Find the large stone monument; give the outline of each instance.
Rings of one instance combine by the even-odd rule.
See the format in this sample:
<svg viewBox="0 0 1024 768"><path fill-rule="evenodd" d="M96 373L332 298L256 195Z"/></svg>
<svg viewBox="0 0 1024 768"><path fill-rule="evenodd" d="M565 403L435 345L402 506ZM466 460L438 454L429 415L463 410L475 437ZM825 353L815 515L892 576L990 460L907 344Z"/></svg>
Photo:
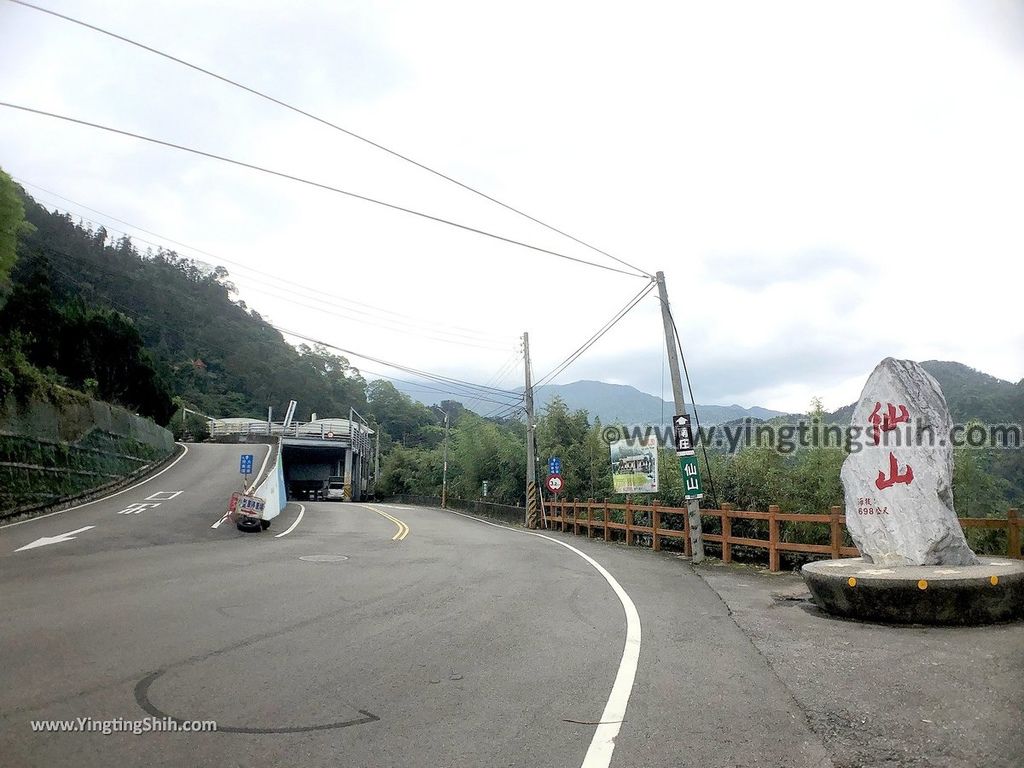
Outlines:
<svg viewBox="0 0 1024 768"><path fill-rule="evenodd" d="M953 460L950 439L953 424L938 382L916 362L886 358L876 367L868 379L852 416L852 434L860 436L842 467L841 477L844 488L847 526L854 541L866 561L883 566L932 565L971 565L979 563L966 541L954 510L952 483Z"/></svg>
<svg viewBox="0 0 1024 768"><path fill-rule="evenodd" d="M1024 562L1004 558L978 557L969 548L954 509L952 483L952 420L938 383L916 362L885 358L870 375L852 415L850 452L840 472L845 494L847 528L862 557L807 563L801 571L817 605L825 610L844 617L898 623L973 624L1024 618Z"/></svg>

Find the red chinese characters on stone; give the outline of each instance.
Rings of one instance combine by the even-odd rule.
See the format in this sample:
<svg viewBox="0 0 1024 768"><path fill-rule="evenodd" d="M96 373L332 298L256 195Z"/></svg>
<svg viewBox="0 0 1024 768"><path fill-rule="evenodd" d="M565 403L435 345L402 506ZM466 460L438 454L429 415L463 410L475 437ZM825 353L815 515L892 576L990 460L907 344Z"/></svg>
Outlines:
<svg viewBox="0 0 1024 768"><path fill-rule="evenodd" d="M910 485L914 478L913 470L911 466L907 464L905 473L899 473L897 460L894 454L890 451L889 456L889 475L887 477L884 471L879 471L875 484L879 490L883 490L897 484L903 484Z"/></svg>
<svg viewBox="0 0 1024 768"><path fill-rule="evenodd" d="M899 404L887 403L887 409L885 414L880 414L881 403L876 401L874 408L869 417L869 421L872 425L870 431L875 445L879 444L879 431L890 431L895 429L898 424L909 422L909 414L905 405Z"/></svg>

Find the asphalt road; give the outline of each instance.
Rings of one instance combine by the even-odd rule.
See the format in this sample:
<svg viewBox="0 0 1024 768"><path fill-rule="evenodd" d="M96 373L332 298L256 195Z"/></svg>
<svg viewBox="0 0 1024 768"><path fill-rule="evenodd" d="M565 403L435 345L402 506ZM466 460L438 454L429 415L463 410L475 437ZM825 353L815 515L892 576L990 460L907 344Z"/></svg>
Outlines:
<svg viewBox="0 0 1024 768"><path fill-rule="evenodd" d="M0 530L0 764L7 766L193 765L198 766L644 766L831 766L828 754L785 686L733 619L724 603L687 564L671 557L559 534L540 537L433 509L372 504L292 503L266 532L242 534L229 524L213 529L237 480L239 445L194 445L175 466L136 489L79 509ZM217 733L33 732L32 720L139 720L148 717L217 721ZM26 544L84 528L75 538L29 549ZM121 515L136 503L161 503ZM596 725L610 711L616 722Z"/></svg>

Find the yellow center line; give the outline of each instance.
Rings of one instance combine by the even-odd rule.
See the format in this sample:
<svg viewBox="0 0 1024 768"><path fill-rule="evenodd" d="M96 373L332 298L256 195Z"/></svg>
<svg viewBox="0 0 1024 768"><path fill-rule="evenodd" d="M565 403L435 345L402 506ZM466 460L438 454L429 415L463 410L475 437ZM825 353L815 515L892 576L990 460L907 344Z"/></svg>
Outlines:
<svg viewBox="0 0 1024 768"><path fill-rule="evenodd" d="M392 538L393 541L397 541L404 540L408 534L410 529L404 522L384 511L370 505L366 505L368 509L395 523L398 528L397 532Z"/></svg>

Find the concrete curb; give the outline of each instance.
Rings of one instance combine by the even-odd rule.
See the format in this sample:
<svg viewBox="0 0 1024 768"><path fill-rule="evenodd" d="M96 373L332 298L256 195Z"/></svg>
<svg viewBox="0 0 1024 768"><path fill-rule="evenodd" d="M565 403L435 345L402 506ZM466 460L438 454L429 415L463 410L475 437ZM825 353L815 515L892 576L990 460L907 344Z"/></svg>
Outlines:
<svg viewBox="0 0 1024 768"><path fill-rule="evenodd" d="M827 612L847 618L887 623L941 625L976 625L1024 619L1024 562L1002 558L983 557L979 566L916 566L883 568L856 558L809 563L803 566L801 573L817 605Z"/></svg>

